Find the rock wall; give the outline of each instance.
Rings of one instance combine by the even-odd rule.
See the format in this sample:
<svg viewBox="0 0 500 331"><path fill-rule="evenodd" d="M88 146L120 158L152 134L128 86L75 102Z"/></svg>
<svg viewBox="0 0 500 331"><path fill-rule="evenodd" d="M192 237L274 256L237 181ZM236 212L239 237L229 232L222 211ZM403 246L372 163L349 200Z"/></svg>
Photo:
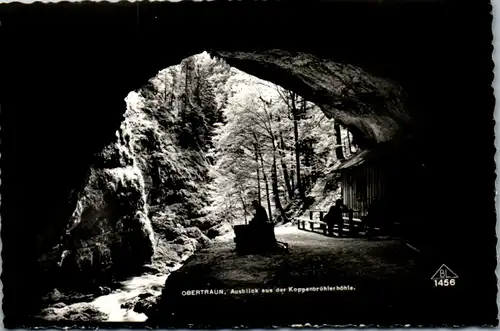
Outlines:
<svg viewBox="0 0 500 331"><path fill-rule="evenodd" d="M203 166L188 159L196 152L181 150L174 133L176 109L159 105L157 97L146 88L138 92L131 92L126 99L127 109L114 141L93 157L84 188L77 192L76 206L65 227L65 234L60 237L57 245L38 259L44 273L54 275L52 285L57 288L93 290L99 286L143 271L156 272L165 272L173 265L180 262L196 250L209 244L210 240L196 225L203 225L202 221L192 225L187 211L188 207L203 210L196 193L202 190L195 179L204 171ZM165 72L180 71L180 65ZM192 186L198 186L197 191L190 190ZM178 196L178 191L184 191L184 196ZM213 228L210 235L216 232Z"/></svg>
<svg viewBox="0 0 500 331"><path fill-rule="evenodd" d="M75 287L96 286L103 282L108 282L139 269L146 263L150 262L154 252L154 235L149 218L144 192L145 186L141 171L137 166L133 157L121 140L119 131L117 133L117 141L107 147L96 156L84 188L78 195L76 207L66 227L66 232L57 246L50 252L42 256L39 261L47 265L56 272L58 282L53 285Z"/></svg>

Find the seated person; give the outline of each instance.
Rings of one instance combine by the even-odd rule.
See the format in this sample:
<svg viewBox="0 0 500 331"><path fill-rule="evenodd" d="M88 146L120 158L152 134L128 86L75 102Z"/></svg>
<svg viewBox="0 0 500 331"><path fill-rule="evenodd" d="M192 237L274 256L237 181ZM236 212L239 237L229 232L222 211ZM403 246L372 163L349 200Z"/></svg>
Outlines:
<svg viewBox="0 0 500 331"><path fill-rule="evenodd" d="M251 205L255 208L255 213L253 218L249 223L249 238L254 244L258 246L259 250L266 250L275 247L276 243L276 239L274 233L274 226L269 221L267 213L264 207L254 200Z"/></svg>
<svg viewBox="0 0 500 331"><path fill-rule="evenodd" d="M333 229L334 225L338 225L338 232L339 236L343 236L343 230L342 232L344 221L342 213L350 210L343 203L343 199L337 199L335 205L330 207L329 211L325 216L323 220L327 223L328 229L328 233L333 236Z"/></svg>
<svg viewBox="0 0 500 331"><path fill-rule="evenodd" d="M252 226L266 224L269 222L268 218L267 213L264 207L261 206L257 200L253 200L255 201L252 201L252 205L255 209L255 214L251 221L250 220L249 225L254 225Z"/></svg>

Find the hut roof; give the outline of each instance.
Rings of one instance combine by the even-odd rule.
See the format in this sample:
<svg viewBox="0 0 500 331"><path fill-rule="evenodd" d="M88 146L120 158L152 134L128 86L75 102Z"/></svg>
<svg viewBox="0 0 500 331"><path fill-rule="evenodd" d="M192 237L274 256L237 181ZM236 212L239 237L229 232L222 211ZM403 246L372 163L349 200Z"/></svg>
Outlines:
<svg viewBox="0 0 500 331"><path fill-rule="evenodd" d="M349 169L363 165L367 164L372 165L377 165L381 166L388 165L394 163L400 154L402 146L401 141L390 140L386 142L380 143L373 147L373 148L360 151L348 159L343 161L336 165L332 170L336 172Z"/></svg>
<svg viewBox="0 0 500 331"><path fill-rule="evenodd" d="M370 158L370 155L374 153L370 150L364 150L355 154L355 155L348 159L334 166L333 171L338 171L348 169L350 168L359 166L366 163Z"/></svg>

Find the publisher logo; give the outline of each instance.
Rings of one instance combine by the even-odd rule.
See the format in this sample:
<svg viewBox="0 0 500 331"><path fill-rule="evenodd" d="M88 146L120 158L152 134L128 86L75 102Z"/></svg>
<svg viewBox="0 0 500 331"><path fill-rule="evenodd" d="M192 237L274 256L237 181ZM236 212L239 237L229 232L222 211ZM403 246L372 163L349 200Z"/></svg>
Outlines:
<svg viewBox="0 0 500 331"><path fill-rule="evenodd" d="M435 272L435 274L430 278L433 282L435 287L452 287L456 285L458 277L451 269L444 264Z"/></svg>

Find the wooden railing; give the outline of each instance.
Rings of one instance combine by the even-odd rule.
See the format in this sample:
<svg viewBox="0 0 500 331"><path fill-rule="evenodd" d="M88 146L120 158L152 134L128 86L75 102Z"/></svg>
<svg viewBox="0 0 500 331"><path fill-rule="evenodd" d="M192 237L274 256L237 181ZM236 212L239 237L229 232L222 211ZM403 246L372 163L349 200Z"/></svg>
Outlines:
<svg viewBox="0 0 500 331"><path fill-rule="evenodd" d="M325 235L327 232L327 224L323 221L324 217L328 211L319 209L308 209L309 218L302 216L295 219L297 223L298 228L305 230L306 226L306 223L308 223L311 231L318 229L315 225L319 225L319 229L321 229ZM354 215L358 216L361 212L357 211L350 210L343 212L344 223L341 230L342 232L346 231L349 233L357 233L364 225L364 217L354 217ZM319 218L315 219L314 215L315 213L319 214Z"/></svg>

